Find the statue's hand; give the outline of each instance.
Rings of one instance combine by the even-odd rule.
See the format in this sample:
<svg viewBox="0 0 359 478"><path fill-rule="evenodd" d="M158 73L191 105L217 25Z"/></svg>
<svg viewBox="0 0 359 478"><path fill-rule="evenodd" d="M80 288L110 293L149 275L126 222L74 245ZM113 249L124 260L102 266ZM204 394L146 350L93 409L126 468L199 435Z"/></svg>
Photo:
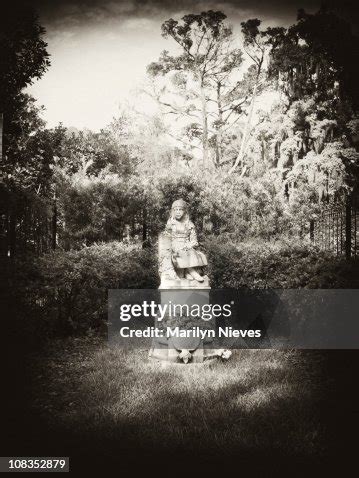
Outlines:
<svg viewBox="0 0 359 478"><path fill-rule="evenodd" d="M177 250L179 251L186 251L190 248L189 244L185 244L179 249Z"/></svg>
<svg viewBox="0 0 359 478"><path fill-rule="evenodd" d="M184 349L180 351L179 357L186 365L189 362L192 357L192 355L190 351L186 349Z"/></svg>

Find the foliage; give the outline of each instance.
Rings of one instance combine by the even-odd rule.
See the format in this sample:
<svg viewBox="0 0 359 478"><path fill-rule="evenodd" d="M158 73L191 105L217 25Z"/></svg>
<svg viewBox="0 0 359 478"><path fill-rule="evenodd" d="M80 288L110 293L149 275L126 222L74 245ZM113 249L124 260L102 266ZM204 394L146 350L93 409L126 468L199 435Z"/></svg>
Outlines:
<svg viewBox="0 0 359 478"><path fill-rule="evenodd" d="M97 332L106 330L107 310L107 289L148 289L157 288L159 284L156 253L153 248L145 249L119 242L112 242L105 244L97 244L77 250L51 252L38 259L17 259L9 285L9 292L19 316L26 315L29 332L37 330L46 335L61 334L82 334L90 331ZM235 243L225 239L217 239L210 237L205 242L204 247L209 257L209 274L212 288L219 288L352 288L359 287L358 276L359 263L355 261L348 263L305 243L289 242L285 244L273 243Z"/></svg>
<svg viewBox="0 0 359 478"><path fill-rule="evenodd" d="M321 251L317 248L307 243L298 243L298 241L290 241L278 243L237 243L210 238L206 243L206 247L209 257L211 283L212 287L223 288L276 288L280 289L315 288L357 288L359 284L359 262L355 261L349 263L342 259L337 258L328 252Z"/></svg>
<svg viewBox="0 0 359 478"><path fill-rule="evenodd" d="M0 183L6 202L0 205L2 220L0 224L0 256L7 256L9 252L14 255L16 247L16 235L23 236L21 229L31 231L27 240L32 243L39 242L34 232L37 228L41 230L46 228L38 227L37 220L31 222L31 214L27 210L30 200L33 204L33 210L40 210L39 205L44 206L39 216L47 220L48 202L44 199L51 194L51 167L53 151L50 143L57 149L56 138L58 131L45 130L45 125L40 116L41 110L35 103L34 99L21 90L31 84L34 78L40 79L50 64L43 36L45 32L32 8L15 3L2 8L0 19L0 114L3 118L2 145L0 171Z"/></svg>
<svg viewBox="0 0 359 478"><path fill-rule="evenodd" d="M115 175L106 175L95 177L78 174L73 176L71 182L64 184L60 190L59 213L65 226L60 233L60 242L65 247L79 247L98 241L119 240L139 242L145 240L156 241L157 234L162 229L167 221L172 202L177 199L182 198L188 202L192 219L196 225L200 238L211 232L216 235L226 234L230 238L244 240L253 237L268 239L281 236L285 230L288 235L306 232L302 217L291 214L294 201L290 203L283 201L281 191L277 191L275 184L276 174L268 174L254 182L248 178L226 177L222 174L214 177L208 172L179 173L172 169L164 172L145 177L141 175L121 178Z"/></svg>
<svg viewBox="0 0 359 478"><path fill-rule="evenodd" d="M22 307L27 311L28 321L32 319L34 324L42 323L43 331L50 335L55 334L82 333L90 329L100 329L104 327L107 319L107 290L113 288L157 288L156 257L147 250L117 242L104 244L98 244L78 250L50 252L37 260L18 259L16 270L12 277L9 290L16 300L17 307Z"/></svg>
<svg viewBox="0 0 359 478"><path fill-rule="evenodd" d="M133 159L130 154L129 149L125 141L119 141L113 133L110 128L105 128L98 132L93 132L89 130L82 130L66 129L56 162L57 167L61 168L62 172L70 176L79 172L86 166L86 170L89 175L97 176L104 168L110 172L125 176L133 173L135 164Z"/></svg>
<svg viewBox="0 0 359 478"><path fill-rule="evenodd" d="M66 185L61 193L62 220L66 225L62 233L61 238L65 247L73 247L92 244L93 242L119 239L124 240L138 236L142 227L144 208L152 206L147 200L148 191L145 191L144 186L136 177L131 177L128 181L113 175L106 175L98 178L81 178L74 176L73 181L70 185Z"/></svg>
<svg viewBox="0 0 359 478"><path fill-rule="evenodd" d="M37 107L33 99L22 91L27 86L31 84L34 78L40 79L50 65L49 56L46 50L47 45L43 39L45 29L40 25L36 14L31 7L25 6L11 5L3 10L0 19L0 112L4 118L3 144L4 150L4 169L9 173L18 166L19 159L15 157L21 151L30 156L32 155L31 146L27 150L27 141L33 142L32 136L37 131L45 126L39 115L41 108ZM22 164L26 162L25 158L22 158Z"/></svg>
<svg viewBox="0 0 359 478"><path fill-rule="evenodd" d="M351 31L350 24L345 20L323 6L316 14L309 14L301 9L298 14L298 22L287 29L283 28L277 28L271 29L268 41L272 46L269 74L277 77L289 98L294 101L306 95L314 95L318 101L323 101L329 98L335 103L340 99L350 98L358 107L357 88L353 88L353 79L356 75L356 67L358 51L355 47L358 43L358 39Z"/></svg>
<svg viewBox="0 0 359 478"><path fill-rule="evenodd" d="M232 29L225 21L226 15L219 11L210 10L197 15L193 14L183 16L181 21L170 19L162 24L162 35L166 38L171 38L181 47L179 55L170 55L167 50L163 51L158 61L150 64L147 69L150 76L156 79L152 84L152 95L157 101L164 113L172 115L178 120L182 120L182 134L180 140L193 155L195 149L201 149L204 167L208 167L209 152L213 151L214 163L218 166L223 160L224 154L230 143L230 138L233 133L233 127L243 113L243 108L247 101L248 89L244 88L247 83L239 81L239 68L243 61L242 49L233 47ZM157 84L160 77L164 80Z"/></svg>
<svg viewBox="0 0 359 478"><path fill-rule="evenodd" d="M33 78L40 78L50 65L49 56L46 50L47 45L42 38L46 30L39 23L37 15L29 6L22 5L20 9L16 3L14 6L10 5L2 9L0 20L0 111L5 113L12 102L25 86L31 84Z"/></svg>
<svg viewBox="0 0 359 478"><path fill-rule="evenodd" d="M42 108L37 105L34 98L26 94L20 94L16 100L21 100L15 114L12 118L13 132L6 137L11 142L5 149L5 159L1 166L3 179L9 190L21 190L31 192L42 197L51 197L53 193L53 168L56 163L56 158L61 155L62 146L65 136L65 128L60 125L52 129L46 128L41 116Z"/></svg>

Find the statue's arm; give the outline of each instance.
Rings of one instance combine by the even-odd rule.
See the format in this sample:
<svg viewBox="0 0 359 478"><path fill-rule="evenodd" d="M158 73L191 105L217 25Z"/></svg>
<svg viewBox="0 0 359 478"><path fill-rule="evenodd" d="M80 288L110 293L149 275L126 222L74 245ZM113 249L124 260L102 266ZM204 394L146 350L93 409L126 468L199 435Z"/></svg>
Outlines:
<svg viewBox="0 0 359 478"><path fill-rule="evenodd" d="M172 226L170 221L168 221L163 232L164 235L170 237L171 235L172 230Z"/></svg>
<svg viewBox="0 0 359 478"><path fill-rule="evenodd" d="M193 223L191 223L190 228L189 240L189 244L191 247L195 247L198 246L198 241L196 231L194 226Z"/></svg>

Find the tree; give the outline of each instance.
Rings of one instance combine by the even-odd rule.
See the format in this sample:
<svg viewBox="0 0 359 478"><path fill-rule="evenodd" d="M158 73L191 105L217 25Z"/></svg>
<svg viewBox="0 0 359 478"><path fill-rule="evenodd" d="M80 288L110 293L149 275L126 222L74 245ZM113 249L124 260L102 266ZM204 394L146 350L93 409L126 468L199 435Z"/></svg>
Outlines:
<svg viewBox="0 0 359 478"><path fill-rule="evenodd" d="M234 163L227 174L232 174L240 163L243 162L245 154L252 121L255 102L260 88L260 83L266 49L266 32L260 32L259 27L261 22L257 19L251 19L246 22L241 22L242 32L244 36L244 49L253 62L248 71L248 76L253 81L249 89L251 92L251 98L247 121L242 136L239 150ZM244 166L241 173L243 176L246 170Z"/></svg>
<svg viewBox="0 0 359 478"><path fill-rule="evenodd" d="M2 105L17 94L25 87L31 83L34 78L40 78L45 72L50 65L49 56L46 50L47 45L43 39L45 29L39 24L38 17L34 10L30 7L23 5L20 9L18 5L13 7L9 6L2 10L2 14L0 18L0 70L1 74L0 79L0 100Z"/></svg>
<svg viewBox="0 0 359 478"><path fill-rule="evenodd" d="M270 55L269 76L276 79L282 87L290 101L295 101L306 95L314 95L319 102L331 99L335 110L339 101L344 102L349 100L356 109L359 105L359 96L356 84L357 72L357 67L359 60L359 38L351 32L350 24L323 6L316 14L308 14L303 10L299 10L297 23L288 28L276 28L268 30L268 40L272 47Z"/></svg>
<svg viewBox="0 0 359 478"><path fill-rule="evenodd" d="M14 254L16 244L20 244L23 249L29 245L39 251L45 250L50 242L49 236L56 237L56 225L54 221L52 227L48 225L56 216L54 168L58 159L62 157L62 152L65 135L65 129L60 125L53 129L46 129L44 120L40 116L42 108L37 106L35 100L29 95L21 93L16 96L17 109L12 114L12 128L7 134L8 145L6 151L6 156L2 162L1 169L3 180L2 187L4 192L5 200L0 211L3 217L1 234L4 238L1 253L7 255L9 251L11 258Z"/></svg>
<svg viewBox="0 0 359 478"><path fill-rule="evenodd" d="M202 159L204 167L208 167L209 151L212 143L216 152L216 164L221 162L222 151L225 130L235 123L242 111L242 105L247 100L246 95L239 98L241 84L236 75L242 62L242 53L240 49L232 47L232 29L224 23L226 16L221 12L210 11L200 13L185 15L180 22L171 18L162 24L162 35L166 38L171 37L180 47L180 55L170 55L168 51L163 51L158 62L151 63L148 68L149 74L153 77L164 76L172 74L171 82L181 96L178 104L172 97L169 101L163 98L168 91L168 84L155 94L157 101L171 114L187 119L185 130L186 136L191 141L201 138Z"/></svg>
<svg viewBox="0 0 359 478"><path fill-rule="evenodd" d="M33 9L24 5L20 6L16 5L2 9L0 19L0 111L4 116L4 146L5 154L8 143L7 136L13 132L12 116L16 111L18 105L22 100L19 96L23 88L31 84L34 78L40 78L45 72L50 65L49 56L46 50L47 45L43 39L45 30L39 23L38 18Z"/></svg>
<svg viewBox="0 0 359 478"><path fill-rule="evenodd" d="M275 81L278 89L285 93L278 133L274 135L279 166L290 170L298 160L303 167L296 167L296 171L307 171L310 176L316 170L315 181L309 178L308 182L317 189L315 196L327 200L335 195L342 187L343 177L347 185L353 185L356 172L352 162L345 159L348 155L353 156L348 149L357 147L355 120L355 110L358 104L357 92L353 88L354 67L358 62L358 38L351 33L350 24L324 7L314 14L307 14L304 10L299 10L297 23L287 29L283 28L267 29L268 42L271 47L268 74L268 79ZM335 151L336 159L332 158ZM335 177L338 181L333 183Z"/></svg>

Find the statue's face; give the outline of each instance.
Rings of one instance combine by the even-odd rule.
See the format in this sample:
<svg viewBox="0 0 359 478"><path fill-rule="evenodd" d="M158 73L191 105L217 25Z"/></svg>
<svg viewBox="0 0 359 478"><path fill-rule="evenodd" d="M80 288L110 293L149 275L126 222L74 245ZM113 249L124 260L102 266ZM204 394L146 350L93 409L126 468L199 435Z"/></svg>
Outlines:
<svg viewBox="0 0 359 478"><path fill-rule="evenodd" d="M184 213L185 212L183 207L179 206L176 206L174 209L174 215L177 220L179 220L183 217Z"/></svg>

